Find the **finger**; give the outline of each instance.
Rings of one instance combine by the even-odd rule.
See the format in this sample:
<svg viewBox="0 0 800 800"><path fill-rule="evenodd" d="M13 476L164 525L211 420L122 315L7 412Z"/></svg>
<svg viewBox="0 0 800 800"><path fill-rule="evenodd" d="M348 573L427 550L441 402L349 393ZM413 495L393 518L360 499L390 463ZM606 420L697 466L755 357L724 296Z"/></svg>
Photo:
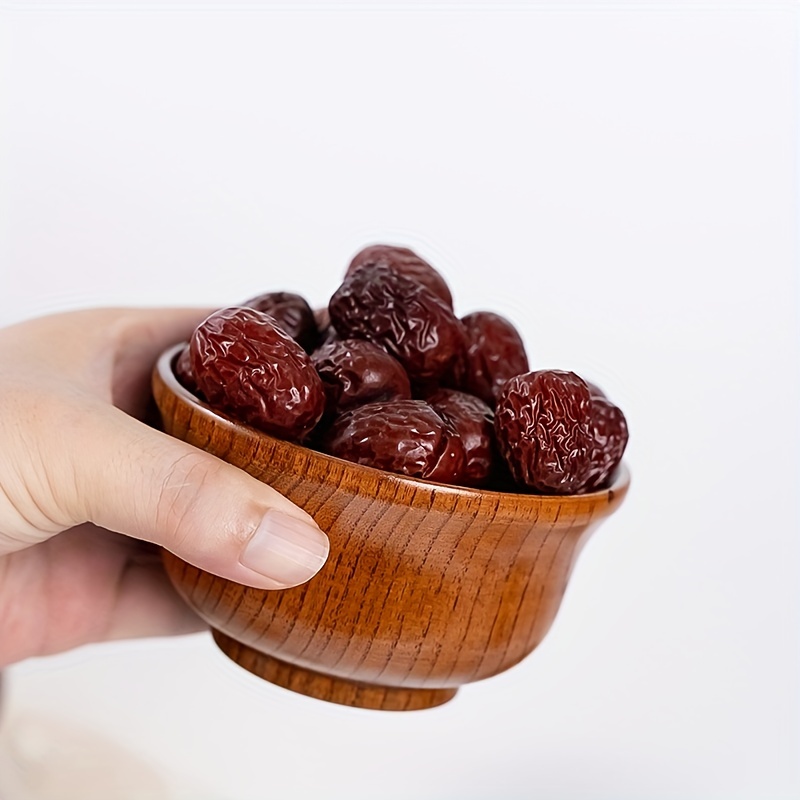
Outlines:
<svg viewBox="0 0 800 800"><path fill-rule="evenodd" d="M249 586L271 589L292 587L308 580L323 566L329 551L328 539L311 517L279 493L239 469L185 443L151 429L115 409L106 407L84 417L70 435L75 437L76 457L72 459L70 478L75 492L75 514L100 526L158 544L200 568Z"/></svg>
<svg viewBox="0 0 800 800"><path fill-rule="evenodd" d="M99 308L64 313L30 320L0 330L0 343L8 353L14 353L18 364L35 367L39 375L62 376L75 386L116 405L134 416L140 416L149 397L150 370L160 354L169 346L188 339L193 329L210 313L212 309L190 308L137 309L125 308Z"/></svg>
<svg viewBox="0 0 800 800"><path fill-rule="evenodd" d="M191 633L207 628L173 589L156 553L146 551L144 543L85 524L76 527L33 547L0 557L0 638L0 667L31 657L57 653L89 643L116 639Z"/></svg>
<svg viewBox="0 0 800 800"><path fill-rule="evenodd" d="M195 327L211 313L213 309L179 308L162 308L158 309L128 309L123 312L112 329L113 364L110 371L111 385L107 387L108 397L115 406L138 418L142 418L146 402L150 396L150 384L152 367L164 350L174 344L188 340Z"/></svg>
<svg viewBox="0 0 800 800"><path fill-rule="evenodd" d="M207 630L209 626L195 614L179 596L169 581L160 559L155 558L144 561L133 558L128 561L117 585L116 600L103 640L111 640L158 636L182 635Z"/></svg>

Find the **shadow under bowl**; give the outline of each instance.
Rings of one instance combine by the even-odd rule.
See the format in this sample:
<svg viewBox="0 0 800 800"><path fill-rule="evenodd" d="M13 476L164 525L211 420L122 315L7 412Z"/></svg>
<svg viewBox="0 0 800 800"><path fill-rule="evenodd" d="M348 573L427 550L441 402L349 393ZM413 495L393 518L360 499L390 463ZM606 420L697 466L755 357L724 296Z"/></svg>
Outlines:
<svg viewBox="0 0 800 800"><path fill-rule="evenodd" d="M609 488L584 495L548 496L462 488L406 477L347 462L268 435L214 411L180 385L171 368L181 346L165 351L154 369L153 390L166 432L241 468L271 486L309 513L331 540L329 560L312 580L298 587L279 591L257 590L208 573L164 550L164 561L169 577L185 601L210 625L217 645L237 664L272 683L315 698L357 707L390 710L423 709L450 701L460 686L498 674L519 662L537 646L553 622L578 553L594 528L620 506L629 486L629 472L622 464Z"/></svg>

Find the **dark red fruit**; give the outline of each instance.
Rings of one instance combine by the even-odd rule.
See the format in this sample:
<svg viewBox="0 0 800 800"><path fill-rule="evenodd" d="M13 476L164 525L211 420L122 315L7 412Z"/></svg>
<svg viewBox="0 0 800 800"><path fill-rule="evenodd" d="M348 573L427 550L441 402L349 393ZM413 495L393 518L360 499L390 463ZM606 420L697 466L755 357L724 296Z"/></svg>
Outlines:
<svg viewBox="0 0 800 800"><path fill-rule="evenodd" d="M318 344L318 329L314 313L305 299L300 295L288 292L270 292L256 296L241 305L269 314L283 331L300 344L306 352L310 353Z"/></svg>
<svg viewBox="0 0 800 800"><path fill-rule="evenodd" d="M468 392L476 395L492 406L494 406L506 380L529 371L529 363L522 338L512 323L500 315L491 312L479 311L465 316L461 320L466 329L467 341L466 362L461 385Z"/></svg>
<svg viewBox="0 0 800 800"><path fill-rule="evenodd" d="M189 346L187 344L181 351L175 362L174 372L180 384L191 393L199 395L199 388L192 370Z"/></svg>
<svg viewBox="0 0 800 800"><path fill-rule="evenodd" d="M443 483L461 484L465 465L465 455L462 441L450 422L445 420L422 400L401 400L391 402L366 404L353 409L337 418L323 436L321 442L322 449L330 454L349 461L408 476L422 478Z"/></svg>
<svg viewBox="0 0 800 800"><path fill-rule="evenodd" d="M355 406L373 402L397 399L411 399L411 391L409 379L401 364L380 347L366 340L347 339L328 343L314 352L310 358L322 380L326 396L326 413L331 414L340 413Z"/></svg>
<svg viewBox="0 0 800 800"><path fill-rule="evenodd" d="M191 367L200 390L211 405L266 432L287 439L301 440L314 428L324 412L325 397L321 381L308 356L299 345L279 327L269 315L251 308L234 307L220 310L212 314L195 329L190 341Z"/></svg>
<svg viewBox="0 0 800 800"><path fill-rule="evenodd" d="M373 340L401 362L412 381L422 383L437 380L452 367L464 345L463 328L450 309L435 295L423 285L403 276L385 265L361 266L346 279L330 300L329 309L332 323L342 338L355 338Z"/></svg>
<svg viewBox="0 0 800 800"><path fill-rule="evenodd" d="M592 457L592 476L584 489L591 491L603 487L621 461L628 441L628 429L626 420L622 411L604 396L601 390L592 384L588 384L592 400L592 415L594 442Z"/></svg>
<svg viewBox="0 0 800 800"><path fill-rule="evenodd" d="M452 310L453 302L451 293L444 279L437 270L411 250L407 248L382 244L378 244L363 248L352 260L344 277L349 277L355 270L363 266L373 266L380 265L389 267L404 276L424 285L435 294Z"/></svg>
<svg viewBox="0 0 800 800"><path fill-rule="evenodd" d="M495 408L495 430L499 449L517 482L540 492L552 494L571 494L581 492L592 477L595 442L591 394L586 384L576 373L551 370L544 370L516 376L507 381Z"/></svg>
<svg viewBox="0 0 800 800"><path fill-rule="evenodd" d="M427 397L427 401L440 416L450 421L462 440L466 458L466 465L463 477L464 486L484 486L492 475L495 464L494 427L494 414L491 408L478 397L451 389L441 389Z"/></svg>

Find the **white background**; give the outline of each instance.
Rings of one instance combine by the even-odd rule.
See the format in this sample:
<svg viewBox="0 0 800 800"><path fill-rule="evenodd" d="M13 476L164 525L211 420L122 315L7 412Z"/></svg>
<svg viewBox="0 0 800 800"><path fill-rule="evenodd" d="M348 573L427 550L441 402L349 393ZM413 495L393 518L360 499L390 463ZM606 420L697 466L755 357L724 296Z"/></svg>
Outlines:
<svg viewBox="0 0 800 800"><path fill-rule="evenodd" d="M265 684L226 661L206 637L100 646L19 665L5 674L5 749L15 768L60 771L59 797L211 798L229 800L269 797L601 800L796 798L800 792L800 593L797 193L798 15L791 3L423 5L289 6L18 2L0 9L2 280L0 323L89 304L230 304L262 291L288 288L324 305L355 250L376 240L411 245L445 273L462 314L483 307L509 315L524 333L533 366L572 369L599 383L626 412L632 434L627 460L634 478L626 504L595 535L581 556L557 620L543 645L519 666L491 680L470 686L440 710L402 714L358 711L313 701ZM151 789L100 791L101 763L131 770ZM84 784L73 796L67 778Z"/></svg>

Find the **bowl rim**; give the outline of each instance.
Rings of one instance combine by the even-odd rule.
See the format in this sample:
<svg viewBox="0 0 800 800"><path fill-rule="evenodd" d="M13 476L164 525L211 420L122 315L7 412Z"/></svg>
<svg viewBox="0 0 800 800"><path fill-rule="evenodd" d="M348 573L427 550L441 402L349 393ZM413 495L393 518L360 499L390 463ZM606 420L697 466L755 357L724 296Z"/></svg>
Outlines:
<svg viewBox="0 0 800 800"><path fill-rule="evenodd" d="M461 497L468 496L476 499L490 497L512 499L522 503L538 502L549 503L585 502L591 505L620 501L627 492L630 482L630 472L624 460L619 465L610 484L605 489L577 494L549 494L499 491L495 489L468 487L442 483L391 472L345 460L287 440L281 439L231 417L202 401L179 382L173 368L174 361L189 342L184 341L167 348L157 359L153 372L163 383L165 388L203 417L217 424L249 437L262 438L305 458L318 460L358 474L375 477L379 475L386 479L398 482L410 488L429 492L435 490L436 494L451 493Z"/></svg>

